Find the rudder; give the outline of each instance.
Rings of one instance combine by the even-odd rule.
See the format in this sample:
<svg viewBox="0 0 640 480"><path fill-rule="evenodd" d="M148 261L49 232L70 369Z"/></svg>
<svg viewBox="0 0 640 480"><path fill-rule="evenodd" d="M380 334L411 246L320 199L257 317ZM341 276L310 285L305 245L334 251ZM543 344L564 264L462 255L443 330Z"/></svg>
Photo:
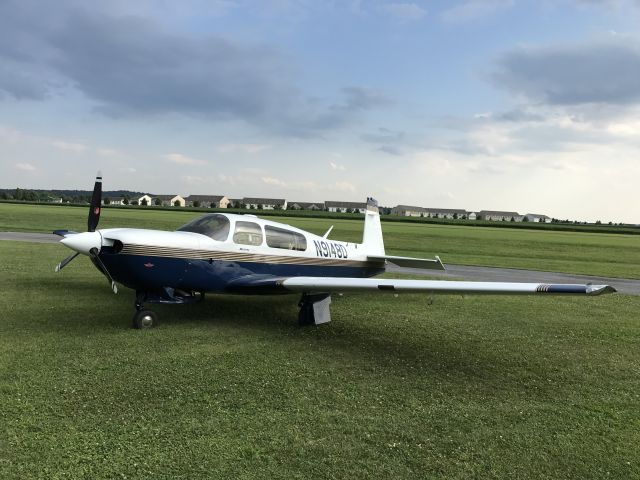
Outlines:
<svg viewBox="0 0 640 480"><path fill-rule="evenodd" d="M385 255L385 251L381 225L378 206L378 202L374 199L368 196L366 210L362 245L367 255Z"/></svg>

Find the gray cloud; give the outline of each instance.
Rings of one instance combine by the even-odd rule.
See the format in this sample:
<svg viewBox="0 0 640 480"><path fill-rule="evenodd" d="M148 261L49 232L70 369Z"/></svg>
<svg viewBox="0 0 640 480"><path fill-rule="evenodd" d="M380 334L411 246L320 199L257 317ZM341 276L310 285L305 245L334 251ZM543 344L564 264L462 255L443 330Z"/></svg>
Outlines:
<svg viewBox="0 0 640 480"><path fill-rule="evenodd" d="M401 150L397 147L390 145L383 145L377 149L378 151L391 155L398 156L402 156L403 154L402 150Z"/></svg>
<svg viewBox="0 0 640 480"><path fill-rule="evenodd" d="M371 143L395 143L399 142L403 140L405 136L405 132L392 130L387 128L382 127L375 133L362 135L361 138L363 141Z"/></svg>
<svg viewBox="0 0 640 480"><path fill-rule="evenodd" d="M467 0L445 10L440 14L440 18L447 23L462 23L471 22L494 14L499 11L512 7L515 1L511 0Z"/></svg>
<svg viewBox="0 0 640 480"><path fill-rule="evenodd" d="M530 122L542 122L546 119L543 115L525 110L521 109L513 109L508 111L498 113L491 115L491 118L498 121L511 122L515 123Z"/></svg>
<svg viewBox="0 0 640 480"><path fill-rule="evenodd" d="M170 32L148 18L91 12L70 2L57 4L53 12L40 11L30 2L15 3L10 0L0 6L0 93L22 99L42 100L55 90L76 89L93 101L97 111L113 116L130 116L178 114L216 119L239 119L266 129L289 135L314 135L355 122L363 112L386 104L387 100L379 92L358 86L345 87L337 100L312 99L296 88L291 60L275 49L259 45L245 45L219 37L197 38Z"/></svg>
<svg viewBox="0 0 640 480"><path fill-rule="evenodd" d="M640 102L640 49L638 45L629 43L628 39L623 43L607 43L541 48L522 48L507 53L498 61L497 70L490 76L496 85L533 101L554 105L575 105L597 103L620 105Z"/></svg>
<svg viewBox="0 0 640 480"><path fill-rule="evenodd" d="M79 90L101 103L101 109L116 114L143 113L162 113L211 114L219 116L257 117L270 109L270 99L284 100L283 84L277 82L278 75L286 74L286 64L277 53L264 48L240 46L218 38L197 40L166 33L158 29L155 24L137 17L116 18L103 16L99 17L76 11L69 18L66 27L51 33L49 37L50 44L56 48L58 55L50 63L59 72L70 79Z"/></svg>

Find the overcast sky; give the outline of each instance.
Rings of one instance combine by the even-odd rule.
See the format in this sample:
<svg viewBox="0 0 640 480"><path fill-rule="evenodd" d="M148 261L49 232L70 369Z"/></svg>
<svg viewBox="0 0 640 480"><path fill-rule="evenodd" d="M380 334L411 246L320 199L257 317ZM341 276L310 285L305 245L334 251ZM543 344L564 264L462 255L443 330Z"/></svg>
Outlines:
<svg viewBox="0 0 640 480"><path fill-rule="evenodd" d="M102 170L105 189L128 189L163 194L223 194L229 196L274 196L296 201L361 200L372 195L384 205L408 204L429 207L502 210L547 214L559 218L640 223L640 0L484 0L395 2L382 0L291 0L113 1L109 2L4 0L0 2L0 187L91 189L96 170Z"/></svg>

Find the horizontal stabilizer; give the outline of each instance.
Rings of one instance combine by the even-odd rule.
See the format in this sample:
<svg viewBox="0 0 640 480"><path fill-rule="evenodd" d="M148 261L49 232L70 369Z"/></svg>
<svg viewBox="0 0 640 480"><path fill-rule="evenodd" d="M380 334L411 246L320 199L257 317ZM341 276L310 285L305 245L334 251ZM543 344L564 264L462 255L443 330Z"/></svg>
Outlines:
<svg viewBox="0 0 640 480"><path fill-rule="evenodd" d="M66 237L68 235L73 235L78 233L78 232L67 230L56 230L52 232L54 234L62 237Z"/></svg>
<svg viewBox="0 0 640 480"><path fill-rule="evenodd" d="M390 263L400 267L420 269L446 270L439 257L432 259L424 259L408 257L392 256L367 256L367 259L371 261L380 261L385 260Z"/></svg>

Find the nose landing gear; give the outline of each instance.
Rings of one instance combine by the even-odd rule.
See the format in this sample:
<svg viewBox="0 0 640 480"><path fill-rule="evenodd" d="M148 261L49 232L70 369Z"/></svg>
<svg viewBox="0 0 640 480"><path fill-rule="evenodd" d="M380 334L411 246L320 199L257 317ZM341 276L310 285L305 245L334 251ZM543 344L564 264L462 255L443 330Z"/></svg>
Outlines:
<svg viewBox="0 0 640 480"><path fill-rule="evenodd" d="M138 329L146 329L154 327L158 325L158 315L154 312L145 308L143 303L178 304L186 304L198 302L204 300L204 292L187 292L169 287L164 287L161 291L157 292L137 291L135 303L136 312L133 318L132 327Z"/></svg>
<svg viewBox="0 0 640 480"><path fill-rule="evenodd" d="M150 310L141 309L134 314L132 327L136 329L148 329L157 326L158 322L158 318L156 313Z"/></svg>

